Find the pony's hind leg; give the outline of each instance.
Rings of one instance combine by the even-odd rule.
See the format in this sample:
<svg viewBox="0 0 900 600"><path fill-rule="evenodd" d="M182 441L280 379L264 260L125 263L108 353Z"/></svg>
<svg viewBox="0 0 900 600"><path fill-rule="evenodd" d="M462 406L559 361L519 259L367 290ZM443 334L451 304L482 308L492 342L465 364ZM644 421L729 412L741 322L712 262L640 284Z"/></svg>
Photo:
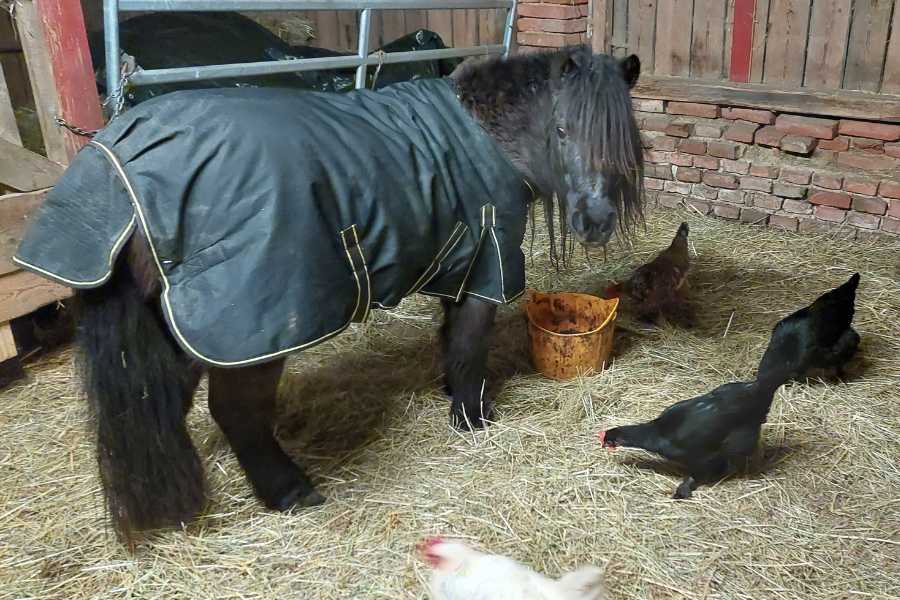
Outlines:
<svg viewBox="0 0 900 600"><path fill-rule="evenodd" d="M283 359L254 366L235 369L210 369L209 405L211 414L223 431L257 495L268 508L283 511L295 505L310 506L325 502L303 472L287 455L274 437L274 424L276 393L284 363Z"/></svg>
<svg viewBox="0 0 900 600"><path fill-rule="evenodd" d="M458 304L443 299L444 321L441 331L445 387L452 398L450 415L452 424L460 429L480 428L485 425L484 420L489 420L493 412L491 402L485 393L486 364L490 337L496 313L496 306L467 296Z"/></svg>

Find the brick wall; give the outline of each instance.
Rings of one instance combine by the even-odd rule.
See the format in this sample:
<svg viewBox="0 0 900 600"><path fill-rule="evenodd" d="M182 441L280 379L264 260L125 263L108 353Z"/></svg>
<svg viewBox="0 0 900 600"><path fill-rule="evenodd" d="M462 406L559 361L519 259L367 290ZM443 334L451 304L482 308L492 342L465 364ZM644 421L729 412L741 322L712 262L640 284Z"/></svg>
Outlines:
<svg viewBox="0 0 900 600"><path fill-rule="evenodd" d="M646 183L649 203L669 207L686 205L706 215L798 231L828 231L840 228L854 238L879 234L900 235L900 125L872 122L822 118L705 104L635 99L634 104L645 147Z"/></svg>
<svg viewBox="0 0 900 600"><path fill-rule="evenodd" d="M900 236L900 125L865 121L815 117L701 103L638 99L633 102L645 149L647 197L650 204L671 207L686 205L703 214L796 231L830 231L838 229L855 238L883 234ZM519 0L517 41L521 52L577 44L587 42L589 0Z"/></svg>
<svg viewBox="0 0 900 600"><path fill-rule="evenodd" d="M580 44L587 42L587 31L589 8L589 0L520 0L517 11L517 42L520 51L526 51Z"/></svg>

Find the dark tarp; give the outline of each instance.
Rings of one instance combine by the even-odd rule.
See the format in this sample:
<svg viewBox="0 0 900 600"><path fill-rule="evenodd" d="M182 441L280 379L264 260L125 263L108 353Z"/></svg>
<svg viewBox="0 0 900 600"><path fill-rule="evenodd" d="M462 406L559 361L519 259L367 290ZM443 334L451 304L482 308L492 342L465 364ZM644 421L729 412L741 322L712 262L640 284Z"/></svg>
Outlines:
<svg viewBox="0 0 900 600"><path fill-rule="evenodd" d="M290 59L348 55L348 53L307 46L292 46L255 21L238 13L216 12L157 12L134 17L120 22L120 46L122 51L134 57L138 66L145 69L156 69L218 64L275 61ZM129 106L175 90L220 87L285 87L318 91L345 92L354 89L355 69L343 69L212 80L203 80L150 85L130 88L125 96ZM435 78L448 75L462 59L383 65L375 81L375 66L368 69L367 86L371 88L374 79L376 89L398 82L423 78ZM386 52L443 49L445 45L439 34L426 30L418 30L395 40L380 49ZM105 95L104 41L101 31L91 36L90 47L99 91Z"/></svg>
<svg viewBox="0 0 900 600"><path fill-rule="evenodd" d="M340 95L267 88L179 91L148 101L118 116L80 152L47 198L13 259L24 267L76 288L98 287L109 277L114 258L137 225L147 233L164 280L163 311L174 335L188 352L210 363L233 366L261 361L323 341L376 308L394 307L403 297L416 291L454 299L466 292L498 304L513 300L524 290L524 258L521 250L530 196L521 176L487 134L464 110L448 80L434 79L398 84L377 92L362 90Z"/></svg>

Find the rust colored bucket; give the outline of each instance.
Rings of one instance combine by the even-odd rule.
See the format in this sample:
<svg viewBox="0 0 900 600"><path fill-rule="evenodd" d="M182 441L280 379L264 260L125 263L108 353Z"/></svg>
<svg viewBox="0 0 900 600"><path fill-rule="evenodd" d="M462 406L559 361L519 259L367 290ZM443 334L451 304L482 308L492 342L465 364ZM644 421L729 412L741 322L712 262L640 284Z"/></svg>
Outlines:
<svg viewBox="0 0 900 600"><path fill-rule="evenodd" d="M568 380L587 373L602 371L612 351L615 322L619 298L609 300L583 293L543 293L529 290L526 297L524 308L529 324L532 360L538 371L550 378L558 380Z"/></svg>

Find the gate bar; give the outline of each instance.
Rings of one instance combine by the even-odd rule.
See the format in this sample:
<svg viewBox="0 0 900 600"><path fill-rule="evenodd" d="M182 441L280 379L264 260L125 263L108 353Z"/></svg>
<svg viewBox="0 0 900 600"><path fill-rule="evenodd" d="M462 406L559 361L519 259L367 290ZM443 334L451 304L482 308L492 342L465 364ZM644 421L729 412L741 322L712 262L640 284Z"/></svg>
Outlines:
<svg viewBox="0 0 900 600"><path fill-rule="evenodd" d="M136 71L127 80L134 85L144 85L249 76L348 68L358 67L356 80L358 89L365 86L365 67L380 64L390 64L451 58L487 55L501 55L505 49L501 44L468 48L454 48L386 53L381 57L374 55L324 57L218 65L145 70Z"/></svg>
<svg viewBox="0 0 900 600"><path fill-rule="evenodd" d="M512 41L517 0L104 0L104 15L107 98L113 98L112 115L118 114L118 96L122 94L120 66L119 12L140 11L263 11L298 10L361 10L357 55L274 61L147 70L139 69L128 77L128 84L141 85L331 69L356 68L355 88L365 88L366 72L369 65L413 62L465 57L497 55L508 56ZM370 55L368 45L372 10L387 9L395 10L467 9L490 8L508 9L502 45L488 45L463 48L388 53L378 56Z"/></svg>
<svg viewBox="0 0 900 600"><path fill-rule="evenodd" d="M366 8L361 11L360 16L358 38L358 50L357 55L360 60L365 60L368 54L368 49L370 33L371 15L371 9ZM367 70L365 62L360 62L356 74L355 88L360 89L365 87Z"/></svg>
<svg viewBox="0 0 900 600"><path fill-rule="evenodd" d="M291 10L356 10L373 9L378 10L391 9L395 10L470 9L510 8L515 4L514 0L119 0L118 5L121 12L138 11L163 11L167 12L180 11L268 11Z"/></svg>

